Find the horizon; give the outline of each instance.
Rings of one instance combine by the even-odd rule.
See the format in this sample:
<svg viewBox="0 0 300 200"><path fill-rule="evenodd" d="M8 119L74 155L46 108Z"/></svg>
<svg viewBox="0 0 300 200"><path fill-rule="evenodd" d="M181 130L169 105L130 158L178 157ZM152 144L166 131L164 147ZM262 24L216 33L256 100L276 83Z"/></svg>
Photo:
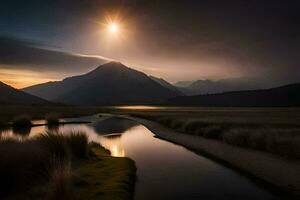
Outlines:
<svg viewBox="0 0 300 200"><path fill-rule="evenodd" d="M0 8L0 199L95 200L103 199L138 200L191 200L196 199L211 200L262 200L299 199L300 195L300 33L300 0L290 0L131 0L2 0Z"/></svg>
<svg viewBox="0 0 300 200"><path fill-rule="evenodd" d="M297 11L300 6L297 1L284 2L279 0L268 2L255 1L247 2L233 1L229 4L224 2L194 1L177 2L171 1L158 2L118 1L110 1L94 0L84 3L80 1L52 1L47 3L34 0L23 2L13 1L3 1L0 11L0 80L13 86L19 88L49 81L56 81L67 77L85 73L102 64L106 58L119 61L126 65L150 75L164 79L172 83L180 81L205 80L214 80L245 77L261 80L263 85L282 85L299 81L300 71L298 66L299 60L297 53L299 49L299 21L300 17Z"/></svg>

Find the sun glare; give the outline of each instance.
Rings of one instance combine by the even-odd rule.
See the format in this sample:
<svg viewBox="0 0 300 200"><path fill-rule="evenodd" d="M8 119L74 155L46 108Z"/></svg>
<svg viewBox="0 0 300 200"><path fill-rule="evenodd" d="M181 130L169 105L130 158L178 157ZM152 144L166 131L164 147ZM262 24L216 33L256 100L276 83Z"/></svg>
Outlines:
<svg viewBox="0 0 300 200"><path fill-rule="evenodd" d="M117 45L124 44L128 37L129 31L128 27L128 23L122 18L120 14L106 14L104 17L103 21L99 23L101 26L100 33L101 31L101 40L103 40L102 44L106 43L110 47L109 48L113 45Z"/></svg>
<svg viewBox="0 0 300 200"><path fill-rule="evenodd" d="M113 33L117 33L119 31L119 27L116 23L112 22L113 23L108 24L108 28L109 32Z"/></svg>

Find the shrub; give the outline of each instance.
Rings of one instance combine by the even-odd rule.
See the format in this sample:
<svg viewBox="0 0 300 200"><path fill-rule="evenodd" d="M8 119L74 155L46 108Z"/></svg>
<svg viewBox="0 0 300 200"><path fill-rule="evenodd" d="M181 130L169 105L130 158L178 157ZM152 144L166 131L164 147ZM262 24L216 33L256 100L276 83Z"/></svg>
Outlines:
<svg viewBox="0 0 300 200"><path fill-rule="evenodd" d="M25 116L20 116L14 119L12 125L14 127L28 127L32 126L31 120L29 116L27 116L23 115Z"/></svg>
<svg viewBox="0 0 300 200"><path fill-rule="evenodd" d="M50 114L46 116L46 121L49 126L58 125L59 125L59 117L55 114Z"/></svg>

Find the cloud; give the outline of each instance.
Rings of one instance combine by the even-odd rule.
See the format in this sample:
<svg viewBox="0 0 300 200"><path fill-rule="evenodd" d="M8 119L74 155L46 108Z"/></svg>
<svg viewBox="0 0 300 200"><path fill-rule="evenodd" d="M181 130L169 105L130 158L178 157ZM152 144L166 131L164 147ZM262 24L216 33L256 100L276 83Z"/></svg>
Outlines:
<svg viewBox="0 0 300 200"><path fill-rule="evenodd" d="M27 41L5 36L0 36L0 69L7 68L21 70L28 70L40 72L58 72L69 73L80 73L85 72L98 66L110 60L99 56L89 56L65 52L56 50L48 49L32 41Z"/></svg>

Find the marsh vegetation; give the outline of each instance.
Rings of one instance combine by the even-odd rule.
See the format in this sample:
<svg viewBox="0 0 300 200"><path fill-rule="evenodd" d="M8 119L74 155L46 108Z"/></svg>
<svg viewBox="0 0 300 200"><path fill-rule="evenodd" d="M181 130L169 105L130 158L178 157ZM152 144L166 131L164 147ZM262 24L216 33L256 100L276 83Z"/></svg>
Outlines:
<svg viewBox="0 0 300 200"><path fill-rule="evenodd" d="M170 128L183 133L204 137L204 138L218 140L231 145L263 151L282 156L289 159L300 159L300 124L299 111L295 110L293 113L288 109L280 108L282 109L261 109L249 108L229 109L216 108L210 110L206 109L191 112L169 111L168 110L159 112L149 111L130 113L135 116L149 119L160 123Z"/></svg>
<svg viewBox="0 0 300 200"><path fill-rule="evenodd" d="M0 181L1 191L0 195L1 199L39 199L43 198L52 199L86 199L87 196L89 199L102 198L115 198L130 199L134 182L135 170L134 163L130 160L126 158L113 158L109 156L109 152L99 145L95 143L89 143L85 132L71 132L62 134L58 132L46 132L35 137L24 139L20 139L0 137ZM105 193L101 191L108 189ZM99 184L94 184L99 180ZM119 190L119 194L114 192Z"/></svg>

